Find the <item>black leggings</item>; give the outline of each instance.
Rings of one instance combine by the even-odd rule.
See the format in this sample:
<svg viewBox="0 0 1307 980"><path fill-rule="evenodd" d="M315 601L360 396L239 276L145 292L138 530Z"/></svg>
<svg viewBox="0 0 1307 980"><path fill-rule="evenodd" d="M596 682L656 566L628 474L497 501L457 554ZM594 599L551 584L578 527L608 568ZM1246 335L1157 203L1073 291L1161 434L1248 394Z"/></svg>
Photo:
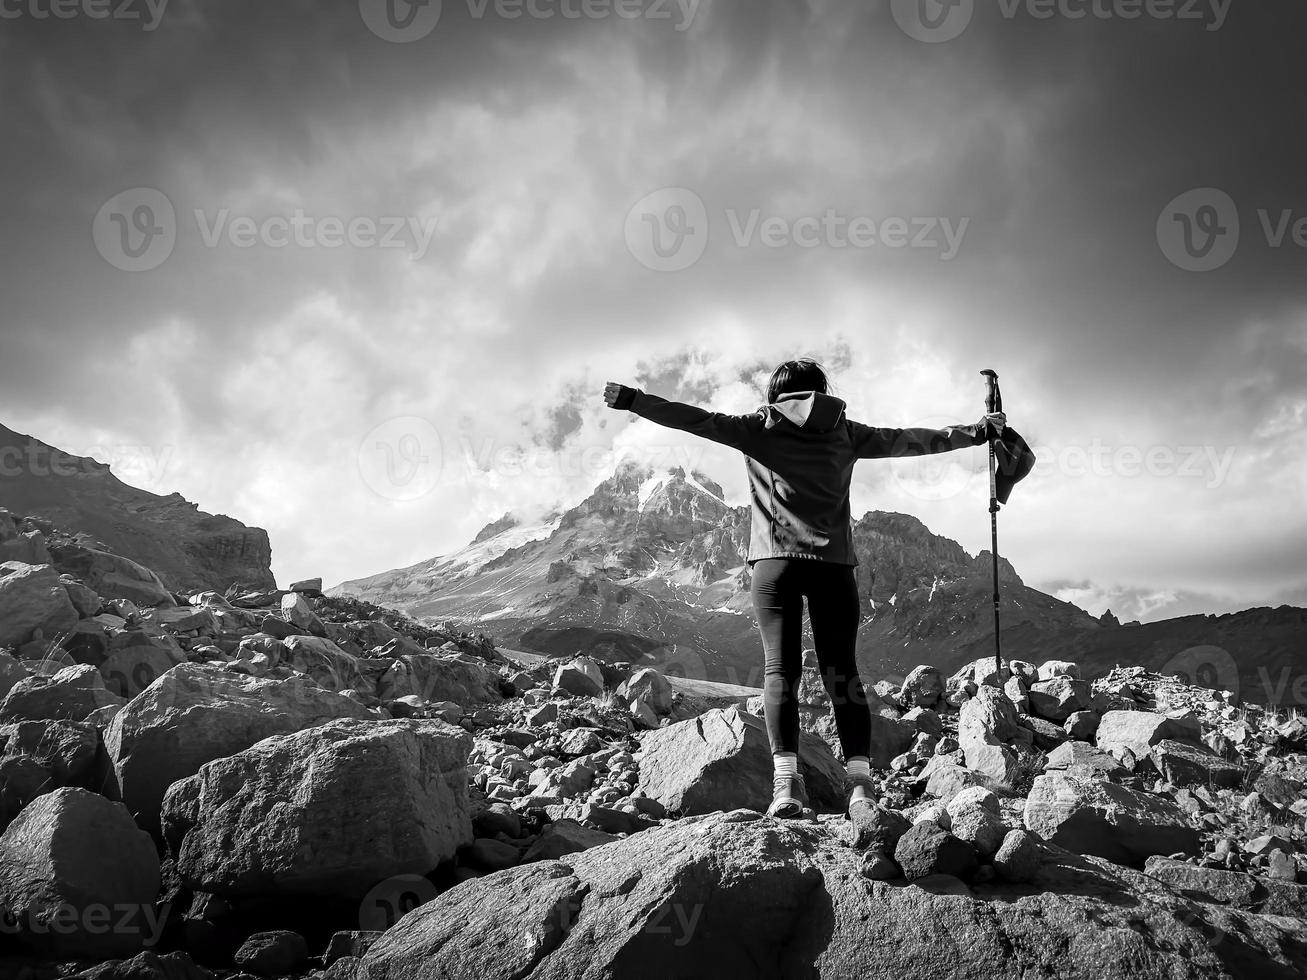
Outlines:
<svg viewBox="0 0 1307 980"><path fill-rule="evenodd" d="M845 761L855 756L870 756L871 726L869 707L855 660L855 644L861 609L853 567L812 559L768 558L759 560L752 565L751 594L765 655L764 710L772 752L798 752L800 727L797 688L802 670L802 629L803 599L806 595L818 666L831 701Z"/></svg>

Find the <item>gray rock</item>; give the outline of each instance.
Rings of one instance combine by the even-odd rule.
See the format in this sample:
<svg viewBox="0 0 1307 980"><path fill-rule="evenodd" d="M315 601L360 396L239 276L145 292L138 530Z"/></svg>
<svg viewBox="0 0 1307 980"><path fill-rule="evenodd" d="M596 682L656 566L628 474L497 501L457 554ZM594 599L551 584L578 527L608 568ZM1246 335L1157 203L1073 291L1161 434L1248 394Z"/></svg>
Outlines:
<svg viewBox="0 0 1307 980"><path fill-rule="evenodd" d="M1197 723L1186 719L1177 719L1158 713L1129 710L1114 710L1103 713L1096 736L1096 745L1119 759L1127 749L1137 759L1148 757L1153 746L1165 739L1197 741L1200 733Z"/></svg>
<svg viewBox="0 0 1307 980"><path fill-rule="evenodd" d="M262 977L277 977L297 971L308 959L308 948L304 937L294 932L283 930L276 930L256 933L247 938L234 955L234 964Z"/></svg>
<svg viewBox="0 0 1307 980"><path fill-rule="evenodd" d="M522 863L552 860L567 855L612 842L619 839L614 835L586 827L574 820L564 818L551 823L522 856Z"/></svg>
<svg viewBox="0 0 1307 980"><path fill-rule="evenodd" d="M645 831L637 836L560 860L525 865L462 884L405 916L376 941L351 976L392 980L507 980L752 976L864 978L868 980L984 980L1020 976L1083 980L1106 978L1228 980L1234 976L1288 977L1301 969L1306 925L1245 915L1188 902L1145 874L1063 854L1044 864L1030 886L986 886L986 902L925 880L913 887L865 878L862 853L833 844L818 825L764 819L736 822L714 815ZM1224 936L1220 949L1209 943L1212 935Z"/></svg>
<svg viewBox="0 0 1307 980"><path fill-rule="evenodd" d="M362 690L366 687L360 669L358 659L342 649L331 640L324 637L297 634L286 638L283 642L286 650L285 662L297 672L310 679L320 687L329 691Z"/></svg>
<svg viewBox="0 0 1307 980"><path fill-rule="evenodd" d="M326 637L327 631L324 624L304 597L297 592L290 592L282 596L280 605L281 617L289 624L313 636Z"/></svg>
<svg viewBox="0 0 1307 980"><path fill-rule="evenodd" d="M30 564L19 561L0 561L0 647L16 647L28 642L37 633L47 642L53 642L62 634L73 629L79 617L55 568L48 564Z"/></svg>
<svg viewBox="0 0 1307 980"><path fill-rule="evenodd" d="M1039 666L1038 671L1038 680L1045 681L1061 677L1078 680L1081 676L1079 668L1076 664L1066 661L1050 660Z"/></svg>
<svg viewBox="0 0 1307 980"><path fill-rule="evenodd" d="M701 716L641 735L640 790L669 809L688 815L742 807L765 812L771 801L773 766L771 750L762 720L733 708L710 710ZM811 806L842 810L845 772L823 741L804 731L800 739L799 762Z"/></svg>
<svg viewBox="0 0 1307 980"><path fill-rule="evenodd" d="M377 696L387 700L414 694L429 702L454 701L466 709L497 703L503 700L497 672L487 663L463 653L440 654L424 653L404 655L394 658L376 683Z"/></svg>
<svg viewBox="0 0 1307 980"><path fill-rule="evenodd" d="M933 666L918 666L912 670L904 681L898 694L898 702L905 708L934 708L945 696L945 683L941 672Z"/></svg>
<svg viewBox="0 0 1307 980"><path fill-rule="evenodd" d="M1042 680L1030 686L1031 713L1061 725L1075 712L1088 710L1092 702L1092 692L1088 683L1065 676L1056 676L1046 680Z"/></svg>
<svg viewBox="0 0 1307 980"><path fill-rule="evenodd" d="M234 755L208 762L195 775L172 784L162 805L164 833L181 879L192 889L228 898L304 894L358 899L378 881L398 874L426 874L471 840L466 762L473 740L464 730L433 720L364 721L346 718L294 733L270 737Z"/></svg>
<svg viewBox="0 0 1307 980"><path fill-rule="evenodd" d="M72 786L94 790L98 788L100 735L94 724L60 720L39 720L21 722L0 727L0 743L3 747L2 759L22 757L33 761L47 773L52 788Z"/></svg>
<svg viewBox="0 0 1307 980"><path fill-rule="evenodd" d="M236 753L264 738L308 728L339 718L372 718L360 703L297 676L283 680L254 678L207 665L184 664L172 669L124 707L105 730L104 744L113 768L106 794L123 801L142 827L157 835L160 829L159 811L165 792L173 782L194 774L206 762Z"/></svg>
<svg viewBox="0 0 1307 980"><path fill-rule="evenodd" d="M601 693L604 685L602 671L598 663L592 658L585 656L578 656L569 662L559 665L554 674L553 687L576 696L595 696Z"/></svg>
<svg viewBox="0 0 1307 980"><path fill-rule="evenodd" d="M1064 724L1064 730L1074 739L1086 742L1094 738L1097 732L1101 718L1098 712L1090 710L1075 711L1067 718Z"/></svg>
<svg viewBox="0 0 1307 980"><path fill-rule="evenodd" d="M900 839L913 825L903 814L871 801L853 804L849 817L853 828L853 844L854 848L893 854Z"/></svg>
<svg viewBox="0 0 1307 980"><path fill-rule="evenodd" d="M970 875L978 866L977 852L973 846L936 825L922 822L914 825L900 840L895 848L894 857L906 877L910 880L941 874L962 878Z"/></svg>
<svg viewBox="0 0 1307 980"><path fill-rule="evenodd" d="M994 866L999 876L1006 881L1013 883L1026 883L1035 878L1043 861L1043 849L1037 836L1023 829L1013 829L1006 834L994 858Z"/></svg>
<svg viewBox="0 0 1307 980"><path fill-rule="evenodd" d="M101 674L93 667L82 663L60 669L50 676L32 675L17 681L0 704L0 723L10 723L25 720L56 719L83 721L105 706L122 705L124 700L106 689Z"/></svg>
<svg viewBox="0 0 1307 980"><path fill-rule="evenodd" d="M982 774L998 786L1014 787L1021 776L1017 754L1002 743L1017 737L1019 728L1015 708L1003 693L992 687L980 687L974 696L963 705L960 713L958 740L965 756L967 768Z"/></svg>
<svg viewBox="0 0 1307 980"><path fill-rule="evenodd" d="M1241 786L1246 775L1246 768L1223 758L1204 745L1177 741L1172 739L1163 739L1152 747L1151 757L1157 769L1167 781L1176 786L1204 786L1235 789Z"/></svg>
<svg viewBox="0 0 1307 980"><path fill-rule="evenodd" d="M52 549L58 571L75 577L106 600L126 599L141 607L171 607L176 605L176 601L155 572L143 565L122 556L83 545L68 545Z"/></svg>
<svg viewBox="0 0 1307 980"><path fill-rule="evenodd" d="M1094 747L1081 742L1069 741L1058 747L1048 754L1044 767L1045 771L1076 771L1083 775L1090 775L1110 778L1124 774L1124 769L1114 757Z"/></svg>
<svg viewBox="0 0 1307 980"><path fill-rule="evenodd" d="M1078 854L1093 855L1124 865L1141 865L1151 855L1198 854L1199 837L1178 807L1171 801L1103 780L1094 780L1067 773L1049 772L1036 778L1026 802L1025 826L1044 840Z"/></svg>
<svg viewBox="0 0 1307 980"><path fill-rule="evenodd" d="M673 692L670 682L659 672L651 668L643 668L635 673L619 687L619 693L629 700L644 700L656 715L666 715L672 709Z"/></svg>
<svg viewBox="0 0 1307 980"><path fill-rule="evenodd" d="M510 867L518 862L520 855L518 848L499 840L488 838L476 838L461 854L462 862L471 867L486 871L495 871Z"/></svg>
<svg viewBox="0 0 1307 980"><path fill-rule="evenodd" d="M133 953L157 939L160 924L153 911L160 884L159 860L151 838L136 827L123 806L81 788L60 788L31 802L0 836L0 906L8 910L24 940L48 955L104 958Z"/></svg>

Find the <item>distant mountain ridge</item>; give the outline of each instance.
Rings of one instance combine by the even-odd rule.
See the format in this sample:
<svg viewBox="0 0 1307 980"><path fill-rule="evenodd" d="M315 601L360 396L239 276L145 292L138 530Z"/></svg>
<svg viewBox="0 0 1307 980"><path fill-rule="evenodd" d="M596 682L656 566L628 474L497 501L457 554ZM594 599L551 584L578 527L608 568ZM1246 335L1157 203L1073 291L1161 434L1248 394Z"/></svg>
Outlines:
<svg viewBox="0 0 1307 980"><path fill-rule="evenodd" d="M661 474L629 461L574 508L528 525L508 515L486 526L466 548L411 566L343 583L328 591L390 606L427 621L456 620L493 633L504 646L565 657L581 650L613 660L628 660L696 678L755 686L762 684L761 656L748 589L749 510L726 504L721 487L704 474L676 469ZM1119 663L1173 669L1192 678L1211 678L1225 688L1242 688L1249 700L1274 701L1275 689L1290 697L1307 653L1307 611L1288 608L1122 625L1109 613L1098 619L1072 604L1026 586L1008 561L1000 556L1002 643L1005 657L1037 661L1067 659L1100 673ZM933 533L914 516L873 510L853 524L864 619L858 633L858 663L868 679L899 678L920 663L931 663L947 671L993 652L991 562L987 550L973 557L959 543Z"/></svg>
<svg viewBox="0 0 1307 980"><path fill-rule="evenodd" d="M722 488L704 474L675 469L662 474L629 462L574 508L528 527L506 517L488 526L464 549L408 567L341 584L331 591L391 605L419 618L464 620L494 633L507 645L557 656L587 648L613 658L651 662L693 676L735 683L761 683L760 661L748 590L749 510L725 504ZM865 616L859 636L859 657L872 677L903 673L922 661L950 662L984 654L992 645L988 553L972 558L957 542L932 534L916 517L873 511L854 524L854 539L862 563L857 572ZM1026 587L1006 560L1000 560L1014 654L1056 632L1100 629L1099 621L1073 605Z"/></svg>
<svg viewBox="0 0 1307 980"><path fill-rule="evenodd" d="M226 516L205 513L176 493L162 496L127 485L112 474L109 466L88 457L76 456L0 425L0 506L20 515L45 517L67 531L86 533L120 555L152 568L170 589L223 589L236 581L258 588L276 587L270 566L271 550L267 532Z"/></svg>

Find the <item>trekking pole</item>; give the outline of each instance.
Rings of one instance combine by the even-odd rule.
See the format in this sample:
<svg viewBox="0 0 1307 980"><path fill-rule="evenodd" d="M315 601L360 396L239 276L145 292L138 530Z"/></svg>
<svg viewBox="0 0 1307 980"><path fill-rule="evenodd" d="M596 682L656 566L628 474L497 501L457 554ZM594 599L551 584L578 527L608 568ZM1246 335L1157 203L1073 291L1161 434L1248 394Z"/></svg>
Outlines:
<svg viewBox="0 0 1307 980"><path fill-rule="evenodd" d="M993 433L989 433L989 484L990 496L989 509L991 517L991 544L993 591L994 645L998 687L1003 687L1003 666L1000 643L1000 605L997 518L999 507L996 491L996 456ZM991 369L981 371L987 382L986 413L1002 412L1002 401L996 372Z"/></svg>

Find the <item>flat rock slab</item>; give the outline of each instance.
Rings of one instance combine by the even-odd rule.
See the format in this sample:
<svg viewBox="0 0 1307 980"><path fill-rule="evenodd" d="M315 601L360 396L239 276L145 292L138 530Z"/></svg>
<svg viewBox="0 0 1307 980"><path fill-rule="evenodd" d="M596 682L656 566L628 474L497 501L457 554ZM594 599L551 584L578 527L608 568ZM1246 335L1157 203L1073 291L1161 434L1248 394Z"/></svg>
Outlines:
<svg viewBox="0 0 1307 980"><path fill-rule="evenodd" d="M1307 925L1190 902L1147 875L1068 855L1054 856L1028 885L967 887L955 879L929 878L920 886L865 879L860 855L815 824L718 814L685 820L567 858L523 866L461 884L402 918L359 959L338 962L327 975L332 980L508 980L715 978L867 978L871 980L989 980L1004 977L1116 980L1287 978L1307 969Z"/></svg>
<svg viewBox="0 0 1307 980"><path fill-rule="evenodd" d="M641 738L640 789L668 809L688 815L743 808L765 811L771 801L773 769L772 755L763 720L734 708L714 709L693 719L650 732ZM807 732L801 733L799 762L811 806L843 809L844 770L824 742Z"/></svg>

